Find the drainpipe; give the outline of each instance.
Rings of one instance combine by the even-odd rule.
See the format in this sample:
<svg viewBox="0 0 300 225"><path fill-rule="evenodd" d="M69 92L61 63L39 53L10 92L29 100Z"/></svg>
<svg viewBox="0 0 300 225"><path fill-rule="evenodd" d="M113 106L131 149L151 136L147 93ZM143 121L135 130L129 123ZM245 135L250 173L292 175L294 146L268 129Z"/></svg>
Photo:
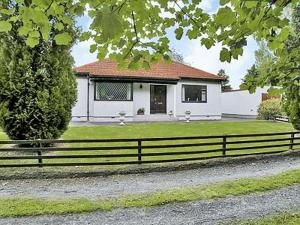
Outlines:
<svg viewBox="0 0 300 225"><path fill-rule="evenodd" d="M90 108L89 100L90 86L90 77L88 74L87 92L87 121L90 121L90 112L89 108Z"/></svg>

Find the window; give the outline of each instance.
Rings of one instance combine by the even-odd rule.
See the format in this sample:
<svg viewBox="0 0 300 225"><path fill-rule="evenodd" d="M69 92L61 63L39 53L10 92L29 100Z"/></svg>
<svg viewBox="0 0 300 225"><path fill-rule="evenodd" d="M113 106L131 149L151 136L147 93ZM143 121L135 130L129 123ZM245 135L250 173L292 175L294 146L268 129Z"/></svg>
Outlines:
<svg viewBox="0 0 300 225"><path fill-rule="evenodd" d="M182 85L182 102L193 103L207 102L207 86L203 85Z"/></svg>
<svg viewBox="0 0 300 225"><path fill-rule="evenodd" d="M105 82L96 82L95 85L95 100L104 101L132 101L132 83L125 83Z"/></svg>

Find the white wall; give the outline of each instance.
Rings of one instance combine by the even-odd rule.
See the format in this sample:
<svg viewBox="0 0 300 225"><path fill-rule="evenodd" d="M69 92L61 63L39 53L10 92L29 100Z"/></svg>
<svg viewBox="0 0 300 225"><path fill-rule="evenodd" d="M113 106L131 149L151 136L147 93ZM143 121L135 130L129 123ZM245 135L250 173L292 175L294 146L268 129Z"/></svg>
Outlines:
<svg viewBox="0 0 300 225"><path fill-rule="evenodd" d="M145 109L145 115L150 115L150 84L146 83L134 83L133 86L133 112L136 116L138 109L143 108ZM142 89L141 87L142 85Z"/></svg>
<svg viewBox="0 0 300 225"><path fill-rule="evenodd" d="M127 120L131 120L133 116L133 101L94 101L93 104L94 106L93 115L91 115L91 121L102 121L106 122L119 121L119 114L122 110L123 111L127 114L126 115Z"/></svg>
<svg viewBox="0 0 300 225"><path fill-rule="evenodd" d="M221 119L221 84L219 83L202 82L196 81L181 81L177 83L176 92L176 116L180 118L180 119L184 119L185 113L187 110L191 111L191 119L194 120L199 120L203 119L207 120L214 119ZM182 102L182 85L184 84L197 85L206 85L207 87L207 103L186 103Z"/></svg>
<svg viewBox="0 0 300 225"><path fill-rule="evenodd" d="M267 93L267 88L257 88L256 92L252 94L250 94L247 90L239 91L224 92L223 91L221 101L222 99L222 113L225 114L234 115L238 115L248 117L256 117L257 115L257 111L258 107L262 100L262 95L263 93Z"/></svg>
<svg viewBox="0 0 300 225"><path fill-rule="evenodd" d="M72 120L75 121L86 121L87 119L87 91L88 79L85 77L79 77L76 79L77 83L77 101L75 105L72 110Z"/></svg>

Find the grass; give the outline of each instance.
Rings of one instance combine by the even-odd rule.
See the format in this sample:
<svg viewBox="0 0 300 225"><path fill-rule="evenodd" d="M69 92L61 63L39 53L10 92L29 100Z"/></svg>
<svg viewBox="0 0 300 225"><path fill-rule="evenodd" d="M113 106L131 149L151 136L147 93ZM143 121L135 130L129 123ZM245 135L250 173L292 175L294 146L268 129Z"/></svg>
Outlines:
<svg viewBox="0 0 300 225"><path fill-rule="evenodd" d="M91 212L99 210L109 210L117 208L148 207L161 205L178 202L183 202L219 198L223 198L227 196L235 196L272 190L296 184L300 184L300 170L294 170L279 174L267 177L255 178L247 178L234 181L221 182L204 186L197 186L174 189L151 193L134 195L128 195L120 198L100 199L93 200L83 199L61 200L51 200L28 198L0 198L0 217L15 217L54 214L78 213Z"/></svg>
<svg viewBox="0 0 300 225"><path fill-rule="evenodd" d="M206 135L242 134L255 133L266 133L292 131L293 127L287 123L281 123L262 121L250 121L240 122L220 121L214 122L208 121L206 122L194 122L187 124L183 122L171 123L158 123L136 124L130 124L122 127L118 125L85 127L73 127L66 132L63 137L65 139L76 139L80 138L85 139L118 138L132 138L155 137L195 136ZM222 146L200 146L194 147L159 149L143 149L143 153L161 152L180 151L185 151L218 149ZM215 153L208 153L204 154L163 156L153 156L143 157L144 160L170 159L177 158L202 157L222 155L220 151ZM220 142L220 139L211 139L209 140L180 140L153 142L145 142L141 144L143 145L178 144L212 142ZM122 150L104 151L108 154L133 153L137 153L136 149L131 150ZM101 146L136 145L138 143L102 143ZM105 161L129 161L136 160L136 158L106 158ZM253 146L258 144L241 144L237 145L228 145L228 147L238 147ZM99 152L85 151L83 152L77 152L74 154L100 154ZM80 162L96 162L100 159L81 159ZM76 146L99 146L99 143L95 144L76 144ZM271 151L275 149L260 149L252 151L253 152ZM245 151L237 151L233 152L228 152L228 154L238 154L245 153ZM289 142L287 140L282 142L276 142L279 144L284 144ZM286 150L287 146L282 148L277 150ZM255 139L260 139L267 138L269 137L259 137ZM274 139L279 137L270 137ZM234 141L238 139L230 139ZM64 162L68 160L60 160ZM272 144L270 143L262 143L265 144Z"/></svg>
<svg viewBox="0 0 300 225"><path fill-rule="evenodd" d="M71 127L66 131L62 138L65 139L94 139L117 138L131 138L154 137L163 137L186 136L237 134L260 133L282 132L294 130L292 125L287 123L281 123L265 121L244 121L240 122L232 121L207 121L205 122L193 122L189 124L183 122L165 123L126 124L126 126L110 125ZM48 163L54 162L56 163L77 162L83 163L90 162L133 161L137 160L136 157L117 157L113 158L92 158L70 159L48 159L43 162ZM45 153L49 155L53 154L60 155L78 155L82 154L86 155L93 154L116 154L129 153L136 154L138 149L130 150L92 151L85 150L83 151L70 151L50 153ZM222 146L204 146L194 147L159 149L143 149L143 153L179 151L186 151L220 149ZM220 151L215 153L195 154L191 155L153 156L143 157L143 160L157 160L181 158L200 157L218 156L222 154ZM193 143L214 142L220 142L220 139L212 139L208 140L186 140L151 142L142 143L144 145L175 144ZM84 143L80 144L69 144L69 146L79 147L98 146L114 146L127 145L136 146L138 143ZM229 145L226 147L238 147L253 146L263 144L269 145L273 143L263 143L257 144L247 144ZM273 151L272 147L265 149L252 150L251 152ZM234 151L227 154L233 154L250 153L246 151ZM116 168L125 166L99 166L96 168ZM24 161L11 160L10 163L24 163ZM26 160L25 163L35 163L37 160ZM277 137L258 137L254 139L272 138L276 139ZM283 141L275 143L279 144L286 144L290 141ZM287 150L289 147L282 147L275 150ZM252 138L243 138L247 140ZM233 141L238 139L229 139ZM89 167L85 169L92 169ZM63 170L67 170L65 167Z"/></svg>
<svg viewBox="0 0 300 225"><path fill-rule="evenodd" d="M284 213L276 215L270 216L260 219L251 220L243 221L238 222L237 224L244 225L282 225L299 225L300 223L300 211L293 213Z"/></svg>
<svg viewBox="0 0 300 225"><path fill-rule="evenodd" d="M0 129L0 140L6 140L7 139L7 135Z"/></svg>
<svg viewBox="0 0 300 225"><path fill-rule="evenodd" d="M119 138L131 138L154 137L190 136L203 135L213 135L236 134L258 133L277 132L291 131L293 128L291 124L265 121L246 121L242 122L230 121L207 121L203 122L192 122L188 124L183 122L163 123L126 124L126 126L112 125L106 125L85 127L72 127L68 130L67 130L63 136L64 139L86 139Z"/></svg>

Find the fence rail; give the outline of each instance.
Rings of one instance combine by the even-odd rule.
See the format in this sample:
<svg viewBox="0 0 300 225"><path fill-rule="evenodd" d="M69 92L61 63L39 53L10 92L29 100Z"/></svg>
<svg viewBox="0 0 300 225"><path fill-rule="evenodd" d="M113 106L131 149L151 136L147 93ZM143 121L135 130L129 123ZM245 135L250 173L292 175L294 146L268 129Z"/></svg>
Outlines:
<svg viewBox="0 0 300 225"><path fill-rule="evenodd" d="M6 140L0 141L0 168L23 167L39 167L62 166L97 166L136 164L163 163L201 160L206 159L267 154L284 152L290 150L299 150L300 142L300 132L283 132L279 133L251 134L202 136L180 137L141 138L123 139L57 140Z"/></svg>

